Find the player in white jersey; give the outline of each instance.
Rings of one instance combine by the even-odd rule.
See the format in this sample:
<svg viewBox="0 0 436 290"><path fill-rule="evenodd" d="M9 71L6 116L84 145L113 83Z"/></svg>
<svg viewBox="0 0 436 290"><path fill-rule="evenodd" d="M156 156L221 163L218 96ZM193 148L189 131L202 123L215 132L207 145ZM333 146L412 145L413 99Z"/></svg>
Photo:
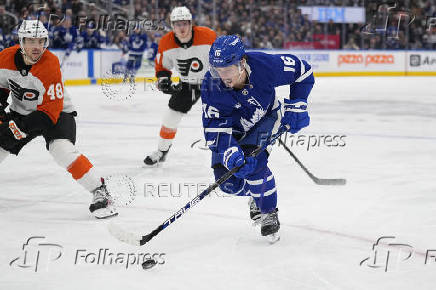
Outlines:
<svg viewBox="0 0 436 290"><path fill-rule="evenodd" d="M208 56L209 49L216 38L216 33L212 30L206 27L192 25L192 16L188 8L184 7L177 7L172 10L170 17L171 23L173 30L163 36L159 43L158 52L155 59L155 64L156 76L158 79L158 89L166 94L171 94L167 110L164 114L159 136L158 149L146 157L144 161L145 165L154 165L165 160L176 134L178 126L183 116L187 113L200 97L200 86L203 78L209 67ZM180 74L181 82L175 86L171 81L172 69L174 69Z"/></svg>
<svg viewBox="0 0 436 290"><path fill-rule="evenodd" d="M47 30L39 20L24 20L18 32L20 44L6 49L0 52L0 163L10 154L18 155L21 150L25 145L38 136L43 136L46 141L46 147L58 165L66 169L77 182L94 195L89 209L96 218L105 218L117 215L116 209L111 203L111 199L102 178L97 176L91 162L75 148L76 134L75 112L69 96L65 90L58 58L47 49L49 39ZM7 101L10 96L11 100L8 113L4 110L9 106Z"/></svg>

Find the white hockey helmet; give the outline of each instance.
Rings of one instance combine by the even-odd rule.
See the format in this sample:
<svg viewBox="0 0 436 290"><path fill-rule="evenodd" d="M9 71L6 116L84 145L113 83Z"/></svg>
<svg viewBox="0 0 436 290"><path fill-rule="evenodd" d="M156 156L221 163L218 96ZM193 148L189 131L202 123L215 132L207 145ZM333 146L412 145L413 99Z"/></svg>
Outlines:
<svg viewBox="0 0 436 290"><path fill-rule="evenodd" d="M192 21L192 15L187 7L183 6L179 7L175 7L172 11L170 15L170 19L171 23L175 22L176 21L185 20Z"/></svg>
<svg viewBox="0 0 436 290"><path fill-rule="evenodd" d="M46 40L44 46L44 50L48 47L49 43L49 37L47 29L46 29L41 21L37 20L23 20L23 21L18 31L18 34L20 46L23 54L25 54L24 45L24 38L45 38Z"/></svg>

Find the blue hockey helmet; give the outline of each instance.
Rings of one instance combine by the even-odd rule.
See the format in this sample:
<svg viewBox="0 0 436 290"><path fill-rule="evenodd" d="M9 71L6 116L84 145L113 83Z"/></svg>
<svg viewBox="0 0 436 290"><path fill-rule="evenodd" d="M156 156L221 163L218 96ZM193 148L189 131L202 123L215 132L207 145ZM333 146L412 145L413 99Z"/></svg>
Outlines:
<svg viewBox="0 0 436 290"><path fill-rule="evenodd" d="M210 48L209 55L209 62L212 67L224 67L236 64L241 60L245 53L245 49L243 44L241 40L238 36L232 35L225 35L217 38Z"/></svg>

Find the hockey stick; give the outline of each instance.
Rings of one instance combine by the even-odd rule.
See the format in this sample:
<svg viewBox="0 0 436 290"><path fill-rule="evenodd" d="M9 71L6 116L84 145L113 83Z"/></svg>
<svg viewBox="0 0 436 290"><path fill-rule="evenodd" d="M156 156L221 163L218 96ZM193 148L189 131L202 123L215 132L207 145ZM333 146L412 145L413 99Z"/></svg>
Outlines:
<svg viewBox="0 0 436 290"><path fill-rule="evenodd" d="M188 210L194 206L211 193L215 189L222 184L232 176L236 172L240 169L243 165L232 169L222 176L214 183L190 201L183 207L181 208L174 214L150 233L145 235L137 234L126 231L119 226L115 225L113 222L109 224L109 230L111 234L119 240L126 243L137 246L141 246L148 242L166 228L178 219ZM263 151L277 139L286 131L285 127L280 127L277 133L271 136L268 141L261 146L257 147L250 155L251 157L255 157Z"/></svg>
<svg viewBox="0 0 436 290"><path fill-rule="evenodd" d="M67 55L66 51L65 54L63 56L61 61L60 62L60 68L62 69L64 64L69 57L69 55Z"/></svg>
<svg viewBox="0 0 436 290"><path fill-rule="evenodd" d="M302 163L296 156L286 145L280 138L279 142L283 147L298 164L305 172L314 182L315 183L319 185L345 185L346 183L346 179L327 179L319 178L313 175Z"/></svg>

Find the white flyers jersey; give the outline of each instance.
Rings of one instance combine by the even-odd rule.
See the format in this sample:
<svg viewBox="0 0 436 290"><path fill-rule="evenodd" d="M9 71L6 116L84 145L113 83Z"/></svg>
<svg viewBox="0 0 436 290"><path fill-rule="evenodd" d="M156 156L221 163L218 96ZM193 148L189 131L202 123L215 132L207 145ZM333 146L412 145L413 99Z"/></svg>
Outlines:
<svg viewBox="0 0 436 290"><path fill-rule="evenodd" d="M28 73L19 71L16 62L16 55L20 49L19 45L15 45L0 52L0 87L8 91L11 97L11 102L10 109L22 115L27 115L35 111L43 111L55 125L61 112L73 112L74 110L70 97L65 91L60 67L59 60L54 54L47 50L43 54L39 61L31 67Z"/></svg>
<svg viewBox="0 0 436 290"><path fill-rule="evenodd" d="M200 84L205 74L209 69L209 51L212 44L216 38L216 33L212 30L206 27L198 26L193 26L193 38L189 44L182 44L177 40L173 31L168 33L163 36L159 43L158 52L156 56L155 63L156 76L158 77L171 75L171 70L174 69L180 74L181 81L193 84Z"/></svg>

